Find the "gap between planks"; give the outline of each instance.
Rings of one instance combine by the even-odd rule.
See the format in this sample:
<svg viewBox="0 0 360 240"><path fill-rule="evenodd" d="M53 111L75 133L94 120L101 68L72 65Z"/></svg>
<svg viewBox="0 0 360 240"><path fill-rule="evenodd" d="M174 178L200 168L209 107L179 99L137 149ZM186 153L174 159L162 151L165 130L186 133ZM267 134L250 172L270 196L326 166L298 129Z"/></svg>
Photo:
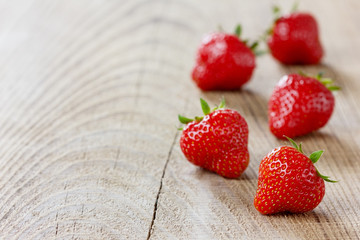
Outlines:
<svg viewBox="0 0 360 240"><path fill-rule="evenodd" d="M156 196L156 201L155 199L153 214L151 223L149 229L148 234L146 239L149 240L151 236L151 234L156 217L156 215L158 207L158 202L160 194L162 189L163 183L163 181L167 167L168 164L174 147L176 142L177 136L178 138L179 131L176 131L176 133L174 137L168 153L167 159L163 168L162 175L160 180L160 184L159 189Z"/></svg>

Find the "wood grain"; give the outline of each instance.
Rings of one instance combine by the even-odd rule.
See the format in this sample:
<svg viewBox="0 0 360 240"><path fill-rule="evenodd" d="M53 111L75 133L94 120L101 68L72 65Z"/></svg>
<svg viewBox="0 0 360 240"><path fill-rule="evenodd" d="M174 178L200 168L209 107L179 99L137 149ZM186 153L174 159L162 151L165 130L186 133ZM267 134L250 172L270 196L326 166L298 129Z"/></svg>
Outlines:
<svg viewBox="0 0 360 240"><path fill-rule="evenodd" d="M321 27L321 35L326 51L323 64L315 67L281 66L268 55L257 59L257 68L251 82L240 91L228 92L200 92L189 78L196 48L205 33L216 29L219 24L229 32L238 21L243 24L245 37L255 38L267 28L272 19L270 8L275 2L289 10L292 4L287 1L205 1L175 0L75 1L15 0L0 1L0 239L360 239L360 125L360 89L358 60L360 55L360 14L360 2L356 0L312 1L301 1L300 8L315 13ZM325 149L325 154L317 166L324 173L340 180L338 184L327 184L325 199L315 210L304 214L284 214L265 216L258 213L253 206L260 160L271 149L286 142L277 140L267 129L267 101L274 86L282 75L300 69L312 73L324 71L343 88L336 96L336 109L328 125L319 131L299 139L308 153L318 149ZM198 97L206 98L213 106L223 95L226 99L229 107L238 110L247 120L250 131L249 141L250 165L244 174L238 179L229 180L198 168L187 162L180 150L177 114L196 115L200 112Z"/></svg>

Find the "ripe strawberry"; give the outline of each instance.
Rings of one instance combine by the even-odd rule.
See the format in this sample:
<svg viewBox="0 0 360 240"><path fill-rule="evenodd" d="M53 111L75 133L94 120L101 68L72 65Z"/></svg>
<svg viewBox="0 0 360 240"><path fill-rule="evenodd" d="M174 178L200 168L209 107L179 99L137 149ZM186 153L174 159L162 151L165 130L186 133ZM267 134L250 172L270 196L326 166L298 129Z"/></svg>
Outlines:
<svg viewBox="0 0 360 240"><path fill-rule="evenodd" d="M271 131L276 137L281 138L285 135L292 138L298 136L304 135L322 127L327 123L331 116L334 108L335 102L334 97L331 91L340 89L337 87L332 85L332 80L327 78L322 78L321 73L315 77L311 77L298 74L291 74L283 77L281 79L275 88L270 98L268 105L268 109L269 127Z"/></svg>
<svg viewBox="0 0 360 240"><path fill-rule="evenodd" d="M315 64L319 63L324 53L319 37L318 25L314 17L310 13L294 12L293 13L286 15L277 18L272 28L269 32L269 38L267 39L267 43L273 57L284 64Z"/></svg>
<svg viewBox="0 0 360 240"><path fill-rule="evenodd" d="M197 52L196 63L192 71L192 78L200 89L205 91L210 90L230 90L239 89L244 84L250 80L255 66L255 56L253 52L257 46L257 42L253 43L249 48L246 44L247 41L240 40L241 28L239 25L236 30L236 35L223 33L213 33L206 36L203 40Z"/></svg>
<svg viewBox="0 0 360 240"><path fill-rule="evenodd" d="M184 127L180 141L180 146L182 151L187 159L194 164L201 167L214 172L226 178L237 178L242 174L249 164L249 155L247 147L248 139L248 127L244 118L236 110L225 109L225 101L223 100L219 107L214 108L211 112L209 105L202 99L200 99L203 111L205 115L204 117L195 117L195 121L179 115L179 119L181 123L188 124Z"/></svg>
<svg viewBox="0 0 360 240"><path fill-rule="evenodd" d="M323 151L317 151L313 153L308 157L304 155L301 148L301 144L298 146L293 140L289 138L295 148L287 146L283 146L273 149L268 155L264 157L260 164L259 171L258 187L254 201L255 208L262 214L272 214L280 212L284 212L301 213L313 210L323 199L325 192L325 187L324 180L328 182L337 182L330 180L328 176L324 176L320 174L314 165L322 155Z"/></svg>

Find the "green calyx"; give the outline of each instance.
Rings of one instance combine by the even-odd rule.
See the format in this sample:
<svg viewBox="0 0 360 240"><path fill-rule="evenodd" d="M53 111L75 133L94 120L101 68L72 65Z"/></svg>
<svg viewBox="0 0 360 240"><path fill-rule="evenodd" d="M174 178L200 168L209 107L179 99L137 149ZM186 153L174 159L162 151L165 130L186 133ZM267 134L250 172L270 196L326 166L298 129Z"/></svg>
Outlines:
<svg viewBox="0 0 360 240"><path fill-rule="evenodd" d="M328 90L333 91L337 91L342 89L338 86L334 85L334 81L330 78L323 77L324 72L319 72L316 76L312 76L307 74L300 70L299 69L298 74L306 77L310 77L316 79L324 85Z"/></svg>
<svg viewBox="0 0 360 240"><path fill-rule="evenodd" d="M239 23L235 28L234 33L239 39L241 36L242 31L242 27Z"/></svg>
<svg viewBox="0 0 360 240"><path fill-rule="evenodd" d="M282 15L281 8L279 6L275 5L272 7L272 10L274 18L273 23L275 23Z"/></svg>
<svg viewBox="0 0 360 240"><path fill-rule="evenodd" d="M328 182L333 183L339 182L338 181L329 179L330 177L329 176L325 176L321 174L320 174L318 170L316 170L319 177L320 176L324 181Z"/></svg>
<svg viewBox="0 0 360 240"><path fill-rule="evenodd" d="M262 41L266 42L267 38L271 35L273 34L273 30L277 21L281 16L282 15L280 7L276 5L275 4L272 8L273 16L273 21L271 25L260 38Z"/></svg>
<svg viewBox="0 0 360 240"><path fill-rule="evenodd" d="M291 9L291 13L297 12L298 11L299 1L298 1L294 2L294 3Z"/></svg>
<svg viewBox="0 0 360 240"><path fill-rule="evenodd" d="M323 77L323 72L320 72L314 77L318 80L329 90L332 91L337 91L341 89L339 86L334 85L334 83L332 79L331 78L327 78Z"/></svg>
<svg viewBox="0 0 360 240"><path fill-rule="evenodd" d="M190 123L190 122L194 121L194 119L190 119L179 114L178 117L179 121L184 124Z"/></svg>
<svg viewBox="0 0 360 240"><path fill-rule="evenodd" d="M276 5L275 4L272 8L272 10L274 17L274 24L283 14L280 7ZM290 9L290 13L293 13L298 11L299 3L299 1L295 1L292 6L291 11Z"/></svg>
<svg viewBox="0 0 360 240"><path fill-rule="evenodd" d="M318 150L320 151L316 151L310 154L309 158L312 162L314 164L319 160L322 155L324 151L322 150ZM283 136L288 139L295 149L297 149L300 153L304 154L303 152L301 142L299 145L292 139L286 136ZM320 174L320 173L316 168L316 171L319 177L323 179L324 181L334 183L339 181L328 179L331 177Z"/></svg>
<svg viewBox="0 0 360 240"><path fill-rule="evenodd" d="M208 104L204 99L200 98L201 105L204 115L205 115L209 114L211 110L209 105Z"/></svg>
<svg viewBox="0 0 360 240"><path fill-rule="evenodd" d="M312 153L311 153L309 157L312 162L315 163L319 160L324 151L322 150L318 150L320 151L316 151Z"/></svg>
<svg viewBox="0 0 360 240"><path fill-rule="evenodd" d="M211 109L209 105L204 99L200 98L200 101L203 113L205 114L203 115L207 115L216 110L225 108L225 100L223 97L222 99L219 106L214 107L216 108ZM190 118L185 117L179 114L178 117L179 121L183 124L187 124L194 121L199 122L203 119L204 116L200 117L197 116L192 119ZM181 128L177 129L180 130L184 130Z"/></svg>
<svg viewBox="0 0 360 240"><path fill-rule="evenodd" d="M293 146L293 147L299 151L301 153L303 153L302 148L301 142L299 145L292 139L284 135L285 138L289 141L290 141L290 142Z"/></svg>
<svg viewBox="0 0 360 240"><path fill-rule="evenodd" d="M241 24L238 24L235 28L234 33L240 40L241 41L257 56L263 55L265 52L266 51L258 50L259 41L255 41L251 43L249 39L241 40L242 28Z"/></svg>
<svg viewBox="0 0 360 240"><path fill-rule="evenodd" d="M269 27L261 37L261 40L266 41L267 37L271 35L272 35L274 27L276 23L283 15L283 14L280 7L276 5L275 4L272 8L273 16L273 21L271 25L271 27ZM291 9L290 13L293 13L297 11L298 9L299 2L297 0L293 5Z"/></svg>

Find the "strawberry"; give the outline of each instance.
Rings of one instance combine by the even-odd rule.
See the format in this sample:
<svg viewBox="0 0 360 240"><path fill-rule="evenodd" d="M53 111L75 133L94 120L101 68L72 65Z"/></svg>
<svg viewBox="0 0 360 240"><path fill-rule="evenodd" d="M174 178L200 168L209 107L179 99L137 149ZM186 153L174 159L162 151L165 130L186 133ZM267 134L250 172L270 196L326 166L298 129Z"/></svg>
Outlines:
<svg viewBox="0 0 360 240"><path fill-rule="evenodd" d="M253 52L257 46L257 42L253 43L249 48L247 45L247 41L240 40L241 28L239 25L236 30L236 35L223 33L213 33L205 36L197 52L196 63L192 71L192 78L200 89L205 91L210 90L230 90L239 89L244 84L250 80L255 66L255 56Z"/></svg>
<svg viewBox="0 0 360 240"><path fill-rule="evenodd" d="M332 85L332 80L328 78L323 78L321 73L315 77L311 77L301 74L291 74L283 77L276 86L270 98L268 105L268 109L269 127L271 131L276 137L281 138L285 135L292 138L298 136L304 135L323 127L329 120L333 111L335 103L334 97L331 91L337 90L340 88Z"/></svg>
<svg viewBox="0 0 360 240"><path fill-rule="evenodd" d="M273 57L284 64L319 64L324 53L320 40L318 26L316 19L310 13L294 12L290 14L278 17L269 32L269 36L267 40L267 43ZM275 7L275 12L278 13L279 9Z"/></svg>
<svg viewBox="0 0 360 240"><path fill-rule="evenodd" d="M292 139L289 138L294 147L282 146L274 149L266 156L262 160L260 164L259 170L258 187L254 201L255 208L262 214L272 214L280 212L284 212L301 213L313 210L322 200L325 194L325 186L324 181L331 182L337 182L333 180L330 180L328 176L324 176L320 174L314 165L322 155L323 151L317 151L313 153L308 157L304 155L300 143L299 147Z"/></svg>
<svg viewBox="0 0 360 240"><path fill-rule="evenodd" d="M180 147L186 158L192 163L227 178L237 178L242 174L249 164L249 155L247 147L248 141L248 127L246 121L237 111L225 108L225 100L221 102L220 106L215 108L211 112L209 105L202 99L200 99L203 111L205 115L204 117L195 117L195 119L190 119L179 115L180 122L187 125L183 129L180 141Z"/></svg>

